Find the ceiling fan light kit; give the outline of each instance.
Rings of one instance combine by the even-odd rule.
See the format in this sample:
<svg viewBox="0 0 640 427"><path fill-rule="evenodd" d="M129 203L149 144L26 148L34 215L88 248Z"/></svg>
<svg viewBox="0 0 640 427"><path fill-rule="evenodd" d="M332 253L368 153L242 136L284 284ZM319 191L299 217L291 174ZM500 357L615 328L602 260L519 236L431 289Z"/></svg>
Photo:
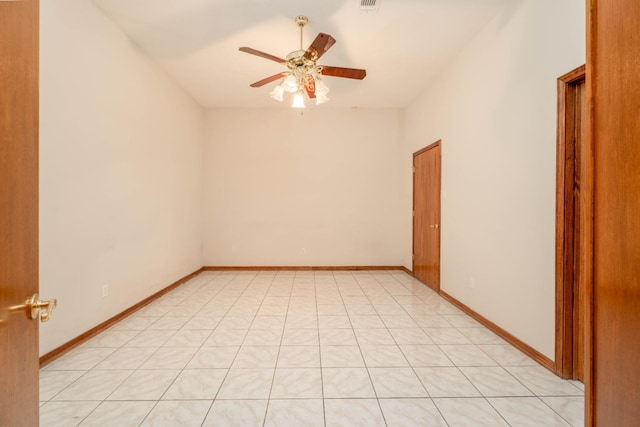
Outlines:
<svg viewBox="0 0 640 427"><path fill-rule="evenodd" d="M362 80L366 75L366 70L317 65L317 61L337 41L328 34L320 33L306 50L303 49L303 28L308 22L308 18L300 15L294 19L300 30L300 49L289 53L284 59L247 47L240 47L240 51L258 56L286 65L288 70L263 79L250 85L252 87L260 87L277 80L281 80L269 94L272 99L280 102L284 101L284 93L295 93L292 105L293 108L304 108L304 92L319 105L329 101L328 95L329 89L321 77L322 75L356 79Z"/></svg>

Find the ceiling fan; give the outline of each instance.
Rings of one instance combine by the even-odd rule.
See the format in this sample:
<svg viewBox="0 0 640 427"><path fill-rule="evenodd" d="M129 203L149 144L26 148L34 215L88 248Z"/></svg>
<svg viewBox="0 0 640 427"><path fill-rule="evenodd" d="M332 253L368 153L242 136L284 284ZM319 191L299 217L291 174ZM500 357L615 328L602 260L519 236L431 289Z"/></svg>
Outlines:
<svg viewBox="0 0 640 427"><path fill-rule="evenodd" d="M330 76L363 80L366 75L366 70L331 66L318 65L317 62L337 41L330 35L320 32L309 47L304 51L303 46L303 28L308 22L308 18L304 16L298 16L294 19L300 30L300 49L289 53L285 59L247 47L239 47L240 51L251 54L286 65L288 71L281 72L251 84L250 87L260 87L277 80L282 79L270 94L272 98L278 101L282 101L284 92L296 93L292 107L304 108L303 95L305 91L310 98L315 98L318 105L328 101L327 93L329 89L320 76Z"/></svg>

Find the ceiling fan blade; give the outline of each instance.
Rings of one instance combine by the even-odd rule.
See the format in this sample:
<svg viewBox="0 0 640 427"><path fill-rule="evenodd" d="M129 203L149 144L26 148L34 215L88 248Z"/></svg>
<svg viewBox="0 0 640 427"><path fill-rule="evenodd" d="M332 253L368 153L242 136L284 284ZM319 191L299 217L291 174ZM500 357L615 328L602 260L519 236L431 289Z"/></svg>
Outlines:
<svg viewBox="0 0 640 427"><path fill-rule="evenodd" d="M313 99L316 98L315 91L315 82L313 79L309 79L305 84L305 90L309 97Z"/></svg>
<svg viewBox="0 0 640 427"><path fill-rule="evenodd" d="M254 83L253 83L249 86L254 87L260 87L264 85L284 77L287 73L286 72L282 72L263 79Z"/></svg>
<svg viewBox="0 0 640 427"><path fill-rule="evenodd" d="M240 47L239 50L243 52L255 55L270 60L280 63L284 63L287 61L286 60L267 53L259 51L255 49L247 47Z"/></svg>
<svg viewBox="0 0 640 427"><path fill-rule="evenodd" d="M366 70L362 69L357 69L341 67L326 66L322 66L322 71L320 72L324 75L362 80L366 75Z"/></svg>
<svg viewBox="0 0 640 427"><path fill-rule="evenodd" d="M336 40L330 35L323 33L319 33L307 50L304 55L306 59L314 61L318 59L336 43Z"/></svg>

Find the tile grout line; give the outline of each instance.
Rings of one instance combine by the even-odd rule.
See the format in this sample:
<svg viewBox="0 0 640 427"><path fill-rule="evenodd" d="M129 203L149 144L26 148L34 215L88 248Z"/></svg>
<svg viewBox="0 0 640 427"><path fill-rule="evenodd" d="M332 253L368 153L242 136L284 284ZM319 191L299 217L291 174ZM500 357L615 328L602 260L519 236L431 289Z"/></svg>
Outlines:
<svg viewBox="0 0 640 427"><path fill-rule="evenodd" d="M264 417L262 425L265 426L267 421L267 416L269 412L269 408L271 400L271 396L275 380L276 373L278 368L278 362L281 349L284 338L289 309L289 305L291 300L291 295L295 281L295 274L291 285L291 289L289 292L287 307L284 317L284 322L282 328L282 334L280 338L280 342L278 346L278 350L276 356L275 365L273 371L269 393L267 399L267 403L265 409ZM269 288L270 290L273 283L273 279ZM275 275L274 278L275 281Z"/></svg>
<svg viewBox="0 0 640 427"><path fill-rule="evenodd" d="M318 306L317 284L316 279L314 273L314 295L316 303L316 316L318 324L318 342L319 362L320 376L321 386L322 406L323 422L323 426L326 427L327 423L326 416L326 410L324 390L323 363L322 365L322 345L320 335L320 316ZM335 284L335 276L333 272L331 272L332 279Z"/></svg>
<svg viewBox="0 0 640 427"><path fill-rule="evenodd" d="M137 371L139 370L139 367L135 369L131 369L131 371L127 377L123 379L121 383L115 387L113 391L107 395L104 399L99 400L97 406L86 415L78 424L79 425L83 423L87 419L103 404L108 401L108 398L128 379ZM110 357L120 349L125 348L124 346L131 341L137 336L141 333L149 328L156 321L154 321L144 329L134 336L120 345L117 349L108 356L98 362L89 370L75 381L72 384L79 380L79 379L83 377L89 372L99 371L99 369L96 369L99 364L103 362ZM160 345L156 351L152 352L145 360L141 362L140 366L145 363L145 361L152 357L161 347ZM71 384L70 384L55 395L48 401L50 401L56 396L61 393L68 388ZM103 332L114 331L114 328L117 324L111 327ZM150 410L149 414L157 404L157 401ZM87 348L105 348L103 347L84 347ZM165 315L158 317L159 320ZM126 319L122 319L123 322ZM104 371L110 371L109 369ZM174 333L172 336L176 334Z"/></svg>
<svg viewBox="0 0 640 427"><path fill-rule="evenodd" d="M241 348L242 341L239 347L231 361L221 382L212 400L211 404L207 410L204 416L202 421L201 426L203 426L207 419L216 401L216 399L222 387L237 356ZM212 330L208 337L205 340L200 348L204 347L204 345L214 332L230 310L233 305L230 305L226 312L223 315L221 319ZM220 294L238 275L236 274L220 289L221 290L214 295ZM243 342L246 338L246 333L243 339ZM240 296L233 302L235 303ZM213 300L214 296L209 301ZM218 276L218 274L215 275Z"/></svg>
<svg viewBox="0 0 640 427"><path fill-rule="evenodd" d="M371 374L362 350L360 341L355 333L355 329L351 320L351 317L345 303L345 310L353 329L356 340L363 362L365 368L372 388L374 393L375 399L381 414L383 418L383 422L388 425L386 418L379 399L378 394L372 379ZM358 280L354 277L356 283L362 294L366 296ZM344 305L344 297L340 291L340 293Z"/></svg>
<svg viewBox="0 0 640 427"><path fill-rule="evenodd" d="M427 388L422 381L415 370L415 368L411 362L408 359L406 355L398 343L396 339L390 331L387 325L379 314L377 315L381 317L381 320L385 326L387 331L394 341L407 363L413 373L418 380L427 395L427 396L440 415L442 420L449 426L449 424L446 420L444 416L433 400ZM412 317L406 310L402 304L399 304L400 306L411 319L415 322ZM367 299L371 302L370 298L367 295ZM399 283L406 288L405 284ZM384 289L384 286L381 282L380 284ZM411 291L410 289L407 290Z"/></svg>
<svg viewBox="0 0 640 427"><path fill-rule="evenodd" d="M146 415L140 423L141 426L149 416L162 400L162 399L166 394L168 390L172 387L175 382L181 375L184 371L185 368L190 362L198 351L197 349L191 358L184 364L183 368L179 369L179 372L156 401L152 408L148 411ZM206 304L201 307L199 311L205 306L209 303L219 294L221 293L228 284L222 287L208 300ZM177 331L176 331L171 337L162 344L154 354L158 352L171 338L177 334ZM202 348L202 347L208 338L218 326L219 322L211 331L211 332L203 342L203 344L198 348ZM204 287L208 284L214 280L210 278L210 280L202 284L196 291ZM173 290L168 295L182 287L182 284L181 286ZM192 319L195 317L195 313L189 318ZM208 411L203 420L203 424L206 417ZM181 330L184 325L182 325L179 330ZM166 312L162 317L166 316ZM218 276L217 273L214 277ZM194 292L190 295L192 295L196 292ZM141 366L145 363L143 362ZM190 282L186 282L186 284ZM183 300L187 298L185 297ZM187 321L185 324L189 322Z"/></svg>
<svg viewBox="0 0 640 427"><path fill-rule="evenodd" d="M85 416L80 421L77 425L81 424L88 418L103 404L108 401L109 396L110 396L128 379L139 369L116 369L120 371L124 370L126 371L130 371L126 378L123 379L121 383L114 388L104 399L97 400L98 404ZM123 343L118 347L109 355L102 359L93 366L90 370L85 373L86 374L90 371L94 372L97 371L103 371L99 369L96 369L98 365L107 359L115 353L120 349L124 348L125 345L143 331L146 329L144 329ZM54 396L54 397L61 393L68 388L72 384L70 384ZM114 324L112 327L104 331L105 332L114 331ZM83 347L86 348L113 348L111 347ZM104 371L108 372L112 370L105 369ZM149 355L150 358L155 352ZM84 374L77 379L84 377ZM141 364L145 362L143 361Z"/></svg>

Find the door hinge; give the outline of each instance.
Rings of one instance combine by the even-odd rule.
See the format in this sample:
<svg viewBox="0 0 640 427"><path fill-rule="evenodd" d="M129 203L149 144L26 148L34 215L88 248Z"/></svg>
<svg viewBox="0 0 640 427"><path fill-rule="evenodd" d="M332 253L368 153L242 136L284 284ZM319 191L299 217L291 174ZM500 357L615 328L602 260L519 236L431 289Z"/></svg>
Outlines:
<svg viewBox="0 0 640 427"><path fill-rule="evenodd" d="M413 217L415 217L415 213L416 214L414 209L412 212Z"/></svg>
<svg viewBox="0 0 640 427"><path fill-rule="evenodd" d="M415 254L412 254L412 260L415 260Z"/></svg>
<svg viewBox="0 0 640 427"><path fill-rule="evenodd" d="M414 165L412 168L412 172L415 173L416 171L416 169Z"/></svg>

